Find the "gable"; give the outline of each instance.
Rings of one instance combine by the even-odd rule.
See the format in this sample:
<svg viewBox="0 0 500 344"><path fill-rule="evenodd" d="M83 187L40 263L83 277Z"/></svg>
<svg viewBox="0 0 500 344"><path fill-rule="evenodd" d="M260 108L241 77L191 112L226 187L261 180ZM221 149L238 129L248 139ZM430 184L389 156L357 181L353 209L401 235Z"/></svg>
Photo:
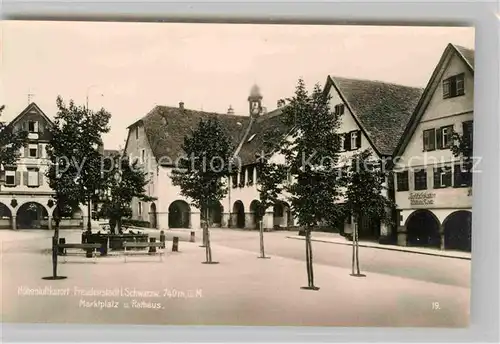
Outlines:
<svg viewBox="0 0 500 344"><path fill-rule="evenodd" d="M444 116L456 115L465 112L473 111L474 87L474 78L472 73L463 59L457 54L452 54L441 70L438 77L436 79L436 83L429 101L423 113L420 121L427 121L440 118ZM464 90L465 94L462 96L452 97L445 99L443 97L443 81L451 77L464 73Z"/></svg>
<svg viewBox="0 0 500 344"><path fill-rule="evenodd" d="M449 116L459 116L473 111L473 86L474 64L474 50L452 45L450 42L445 49L437 65L434 70L428 83L395 150L395 156L399 156L403 155L408 144L414 135L419 124ZM443 87L442 83L444 79L462 72L465 74L465 95L453 98L443 99ZM423 121L424 114L426 117Z"/></svg>
<svg viewBox="0 0 500 344"><path fill-rule="evenodd" d="M423 89L412 87L377 81L345 78L341 77L329 76L329 84L337 90L338 94L363 133L373 149L380 155L392 155L419 99Z"/></svg>
<svg viewBox="0 0 500 344"><path fill-rule="evenodd" d="M53 126L52 122L35 103L31 103L15 118L8 124L12 126L15 131L31 131L28 136L28 139L34 139L42 141L50 141L50 134L49 129Z"/></svg>

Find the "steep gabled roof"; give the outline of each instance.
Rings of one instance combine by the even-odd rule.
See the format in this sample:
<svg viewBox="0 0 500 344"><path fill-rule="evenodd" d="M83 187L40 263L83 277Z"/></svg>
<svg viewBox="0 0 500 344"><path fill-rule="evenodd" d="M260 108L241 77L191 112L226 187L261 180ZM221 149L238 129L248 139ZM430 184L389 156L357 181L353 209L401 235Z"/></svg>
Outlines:
<svg viewBox="0 0 500 344"><path fill-rule="evenodd" d="M35 102L32 102L17 116L11 121L10 120L9 126L13 126L14 125L20 120L28 113L34 110L34 111L38 112L52 127L54 125L53 121L45 114Z"/></svg>
<svg viewBox="0 0 500 344"><path fill-rule="evenodd" d="M162 106L157 106L143 118L128 127L130 129L141 123L144 127L144 131L153 154L158 162L163 164L167 162L175 162L177 158L183 154L182 147L185 137L191 133L202 119L215 118L219 119L222 125L226 130L231 139L232 143L236 148L241 141L242 136L249 123L250 118L241 116L199 111L176 107Z"/></svg>
<svg viewBox="0 0 500 344"><path fill-rule="evenodd" d="M474 76L474 50L449 43L446 47L436 67L433 72L427 85L412 115L404 132L399 141L394 153L395 156L400 156L404 151L415 131L432 97L449 62L455 54L460 57L470 71Z"/></svg>
<svg viewBox="0 0 500 344"><path fill-rule="evenodd" d="M353 116L358 125L370 142L376 152L380 155L392 155L397 145L399 138L402 134L421 95L423 90L418 88L377 81L345 78L334 76L329 76L325 90L328 91L330 86L335 88ZM344 116L349 115L345 112Z"/></svg>

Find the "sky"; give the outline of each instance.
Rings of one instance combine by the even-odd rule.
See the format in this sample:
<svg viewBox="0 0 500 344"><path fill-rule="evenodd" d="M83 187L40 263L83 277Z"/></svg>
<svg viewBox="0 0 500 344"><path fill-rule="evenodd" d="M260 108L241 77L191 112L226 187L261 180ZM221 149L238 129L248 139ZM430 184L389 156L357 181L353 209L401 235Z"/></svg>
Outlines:
<svg viewBox="0 0 500 344"><path fill-rule="evenodd" d="M185 108L225 113L231 104L237 115L248 116L247 98L254 83L260 87L263 97L263 104L269 111L275 108L278 100L292 96L299 77L303 78L309 88L318 83L323 86L328 75L384 81L410 86L425 87L448 42L474 49L474 28L422 27L233 24L151 23L2 21L0 25L0 104L7 105L1 120L11 120L33 100L51 119L57 114L56 99L60 94L66 102L71 99L84 106L88 95L89 108L96 110L103 107L111 113L111 130L104 138L105 149L116 149L124 146L128 126L147 114L156 105L178 106L183 101Z"/></svg>

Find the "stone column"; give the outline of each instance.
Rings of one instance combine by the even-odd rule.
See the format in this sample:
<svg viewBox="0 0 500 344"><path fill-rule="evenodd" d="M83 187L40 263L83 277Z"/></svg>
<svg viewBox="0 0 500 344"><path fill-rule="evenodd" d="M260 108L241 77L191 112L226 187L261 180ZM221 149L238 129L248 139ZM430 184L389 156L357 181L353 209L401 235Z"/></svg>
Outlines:
<svg viewBox="0 0 500 344"><path fill-rule="evenodd" d="M168 229L168 212L157 212L157 225L158 229Z"/></svg>
<svg viewBox="0 0 500 344"><path fill-rule="evenodd" d="M398 246L407 246L407 234L406 227L404 226L398 226L397 233L397 242Z"/></svg>
<svg viewBox="0 0 500 344"><path fill-rule="evenodd" d="M192 210L190 216L191 216L190 221L190 228L193 229L201 229L201 213L197 208L196 210Z"/></svg>
<svg viewBox="0 0 500 344"><path fill-rule="evenodd" d="M440 249L443 250L445 249L445 242L444 227L441 223L439 230L440 240Z"/></svg>
<svg viewBox="0 0 500 344"><path fill-rule="evenodd" d="M263 228L267 230L272 230L274 226L274 215L273 211L266 211L266 212L263 217Z"/></svg>
<svg viewBox="0 0 500 344"><path fill-rule="evenodd" d="M252 212L245 212L245 224L244 228L251 229L255 229L254 213Z"/></svg>
<svg viewBox="0 0 500 344"><path fill-rule="evenodd" d="M16 216L11 216L11 226L13 230L17 230Z"/></svg>
<svg viewBox="0 0 500 344"><path fill-rule="evenodd" d="M230 223L230 213L224 212L223 214L222 212L221 223L221 228L228 228Z"/></svg>
<svg viewBox="0 0 500 344"><path fill-rule="evenodd" d="M48 230L52 230L52 216L48 216Z"/></svg>

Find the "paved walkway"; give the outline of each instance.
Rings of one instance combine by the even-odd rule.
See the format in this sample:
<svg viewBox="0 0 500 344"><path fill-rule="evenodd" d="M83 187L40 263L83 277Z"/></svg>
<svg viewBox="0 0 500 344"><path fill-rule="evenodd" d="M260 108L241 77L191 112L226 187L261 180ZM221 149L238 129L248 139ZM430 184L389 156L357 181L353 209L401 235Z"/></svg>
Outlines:
<svg viewBox="0 0 500 344"><path fill-rule="evenodd" d="M206 252L196 243L181 243L179 252L168 251L162 263L156 257L138 256L125 263L121 257L98 258L97 264L93 264L82 255L69 258L68 263L59 265L59 274L69 278L59 281L47 281L40 278L51 273L50 255L37 253L40 240L33 240L36 250L10 250L2 255L2 297L0 301L0 312L5 322L65 323L94 324L237 325L372 326L411 327L417 326L444 327L460 327L468 325L470 289L419 281L369 272L365 278L350 277L350 270L321 264L315 264L315 279L320 291L309 291L300 289L306 282L306 270L302 261L274 256L269 259L257 259L257 253L213 244L213 258L220 263L216 265L201 264ZM47 293L36 296L32 289ZM69 236L78 237L78 233L65 232ZM49 239L40 243L49 248Z"/></svg>
<svg viewBox="0 0 500 344"><path fill-rule="evenodd" d="M417 247L411 247L392 245L385 245L373 242L359 241L359 247L366 247L378 249L389 250L414 253L428 255L469 260L471 260L471 253L456 251L446 251L434 249ZM333 233L313 233L311 239L312 241L335 244L352 246L352 242L337 234ZM286 238L301 240L305 240L304 236L291 235Z"/></svg>

